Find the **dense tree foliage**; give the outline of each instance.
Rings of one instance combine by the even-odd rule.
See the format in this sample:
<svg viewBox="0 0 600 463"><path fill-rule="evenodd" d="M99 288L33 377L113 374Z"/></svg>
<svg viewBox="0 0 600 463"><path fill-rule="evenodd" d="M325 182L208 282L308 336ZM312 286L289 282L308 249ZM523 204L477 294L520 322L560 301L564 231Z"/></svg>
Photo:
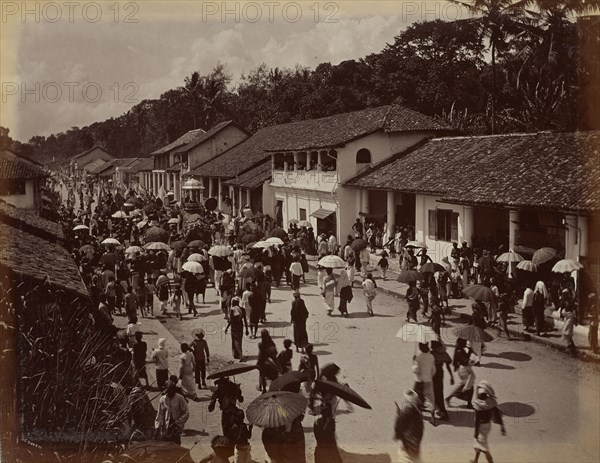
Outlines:
<svg viewBox="0 0 600 463"><path fill-rule="evenodd" d="M600 0L539 0L523 1L501 0L473 0L465 2L474 14L472 18L455 22L429 21L412 24L381 51L360 59L344 61L338 64L322 63L313 70L299 66L293 69L269 68L263 64L254 69L233 85L224 65L220 64L205 76L196 71L184 79L181 87L167 91L155 100L144 100L119 117L46 137L34 136L26 143L12 142L6 129L0 130L0 142L41 161L65 159L98 144L117 156L144 156L194 128L208 129L218 122L231 119L252 132L269 125L323 116L392 103L400 103L428 115L445 119L463 132L477 134L540 130L569 130L599 128L598 109L590 98L598 98L598 64L600 45L600 22L597 17L580 18L576 23L573 16L597 8Z"/></svg>

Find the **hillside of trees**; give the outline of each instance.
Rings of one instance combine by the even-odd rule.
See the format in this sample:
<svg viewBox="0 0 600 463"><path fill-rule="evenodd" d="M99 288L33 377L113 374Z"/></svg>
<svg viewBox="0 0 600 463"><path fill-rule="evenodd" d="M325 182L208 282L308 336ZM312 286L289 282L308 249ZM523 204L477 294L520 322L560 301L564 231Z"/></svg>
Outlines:
<svg viewBox="0 0 600 463"><path fill-rule="evenodd" d="M11 140L8 129L0 127L0 147L10 147L40 162L68 158L98 144L117 156L144 156L194 128L207 129L220 121L233 119L252 133L265 126L388 104L399 103L428 115L444 119L465 133L480 134L544 130L561 131L599 129L598 111L600 72L597 63L600 58L600 20L592 16L573 21L574 14L598 7L599 0L576 1L538 0L536 7L530 10L511 0L473 0L467 3L475 15L473 19L454 22L430 21L412 24L379 53L337 64L323 63L312 69L298 66L292 69L268 68L264 63L242 77L235 87L224 63L205 75L195 72L183 80L182 86L165 92L158 99L141 101L125 114L81 128L76 127L47 137L34 136L26 144Z"/></svg>

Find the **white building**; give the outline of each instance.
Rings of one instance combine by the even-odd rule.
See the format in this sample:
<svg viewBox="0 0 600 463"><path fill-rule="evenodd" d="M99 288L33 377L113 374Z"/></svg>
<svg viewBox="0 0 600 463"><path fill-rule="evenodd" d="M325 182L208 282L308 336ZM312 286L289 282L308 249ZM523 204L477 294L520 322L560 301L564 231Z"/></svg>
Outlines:
<svg viewBox="0 0 600 463"><path fill-rule="evenodd" d="M394 195L370 198L368 191L346 188L343 183L371 165L383 162L395 153L409 149L425 139L448 131L447 127L424 115L397 105L390 105L317 119L297 122L277 126L281 136L272 142L266 150L271 153L272 173L271 189L274 195L275 219L280 225L286 226L293 219L309 221L316 233L334 232L339 242L352 232L352 227L357 217L365 217L385 223L389 229L394 230L396 209L403 206L402 197ZM371 206L374 202L385 207L378 215L374 215Z"/></svg>
<svg viewBox="0 0 600 463"><path fill-rule="evenodd" d="M43 166L31 160L24 158L9 150L2 150L0 160L0 199L18 208L29 209L38 209L41 205L41 188L49 174L44 170Z"/></svg>
<svg viewBox="0 0 600 463"><path fill-rule="evenodd" d="M598 240L594 238L600 227L600 158L599 154L600 132L558 133L541 133L467 137L436 138L399 152L388 161L373 167L347 181L344 186L366 192L370 196L399 198L413 205L401 220L415 227L415 239L425 242L434 261L439 261L450 254L453 242L460 243L465 241L471 246L496 252L500 245L530 257L534 250L547 246L558 250L567 258L583 261L590 272L598 279L600 273ZM385 213L386 207L382 204L372 204L372 212Z"/></svg>

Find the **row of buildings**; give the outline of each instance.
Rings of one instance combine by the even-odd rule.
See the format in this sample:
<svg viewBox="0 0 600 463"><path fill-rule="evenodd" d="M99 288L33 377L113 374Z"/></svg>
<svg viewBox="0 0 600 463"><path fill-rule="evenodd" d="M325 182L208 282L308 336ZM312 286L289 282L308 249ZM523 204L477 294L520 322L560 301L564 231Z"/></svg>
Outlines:
<svg viewBox="0 0 600 463"><path fill-rule="evenodd" d="M426 243L434 259L449 255L453 242L501 244L526 254L544 245L562 249L568 258L590 261L590 265L597 266L599 250L594 236L598 229L600 161L600 132L553 133L549 132L484 136L463 136L437 120L398 105L390 105L321 118L266 127L251 135L232 121L220 123L208 131L193 130L144 158L116 159L97 146L70 161L82 172L156 194L172 192L176 200L184 200L191 190L181 188L186 182L196 184L203 198L215 197L222 212L237 214L245 204L268 215L285 227L292 219L309 221L317 233L332 232L343 242L357 219L382 226L391 237L398 226L414 228L416 239Z"/></svg>

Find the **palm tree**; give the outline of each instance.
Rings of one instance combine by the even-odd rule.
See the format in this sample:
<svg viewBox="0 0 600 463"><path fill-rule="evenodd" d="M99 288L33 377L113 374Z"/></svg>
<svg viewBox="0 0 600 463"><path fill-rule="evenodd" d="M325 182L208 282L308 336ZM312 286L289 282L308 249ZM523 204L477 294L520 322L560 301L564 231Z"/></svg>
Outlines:
<svg viewBox="0 0 600 463"><path fill-rule="evenodd" d="M517 27L525 12L524 8L531 3L531 0L471 0L467 1L455 0L450 1L467 9L474 17L469 21L475 21L478 25L481 34L488 40L491 57L492 77L491 112L491 132L495 134L496 126L496 63L497 51L506 47L508 36L521 32Z"/></svg>
<svg viewBox="0 0 600 463"><path fill-rule="evenodd" d="M179 88L187 97L190 105L192 114L193 122L193 129L197 129L197 119L196 115L197 101L199 95L202 89L202 79L200 76L199 72L195 71L190 76L185 78L185 86Z"/></svg>

